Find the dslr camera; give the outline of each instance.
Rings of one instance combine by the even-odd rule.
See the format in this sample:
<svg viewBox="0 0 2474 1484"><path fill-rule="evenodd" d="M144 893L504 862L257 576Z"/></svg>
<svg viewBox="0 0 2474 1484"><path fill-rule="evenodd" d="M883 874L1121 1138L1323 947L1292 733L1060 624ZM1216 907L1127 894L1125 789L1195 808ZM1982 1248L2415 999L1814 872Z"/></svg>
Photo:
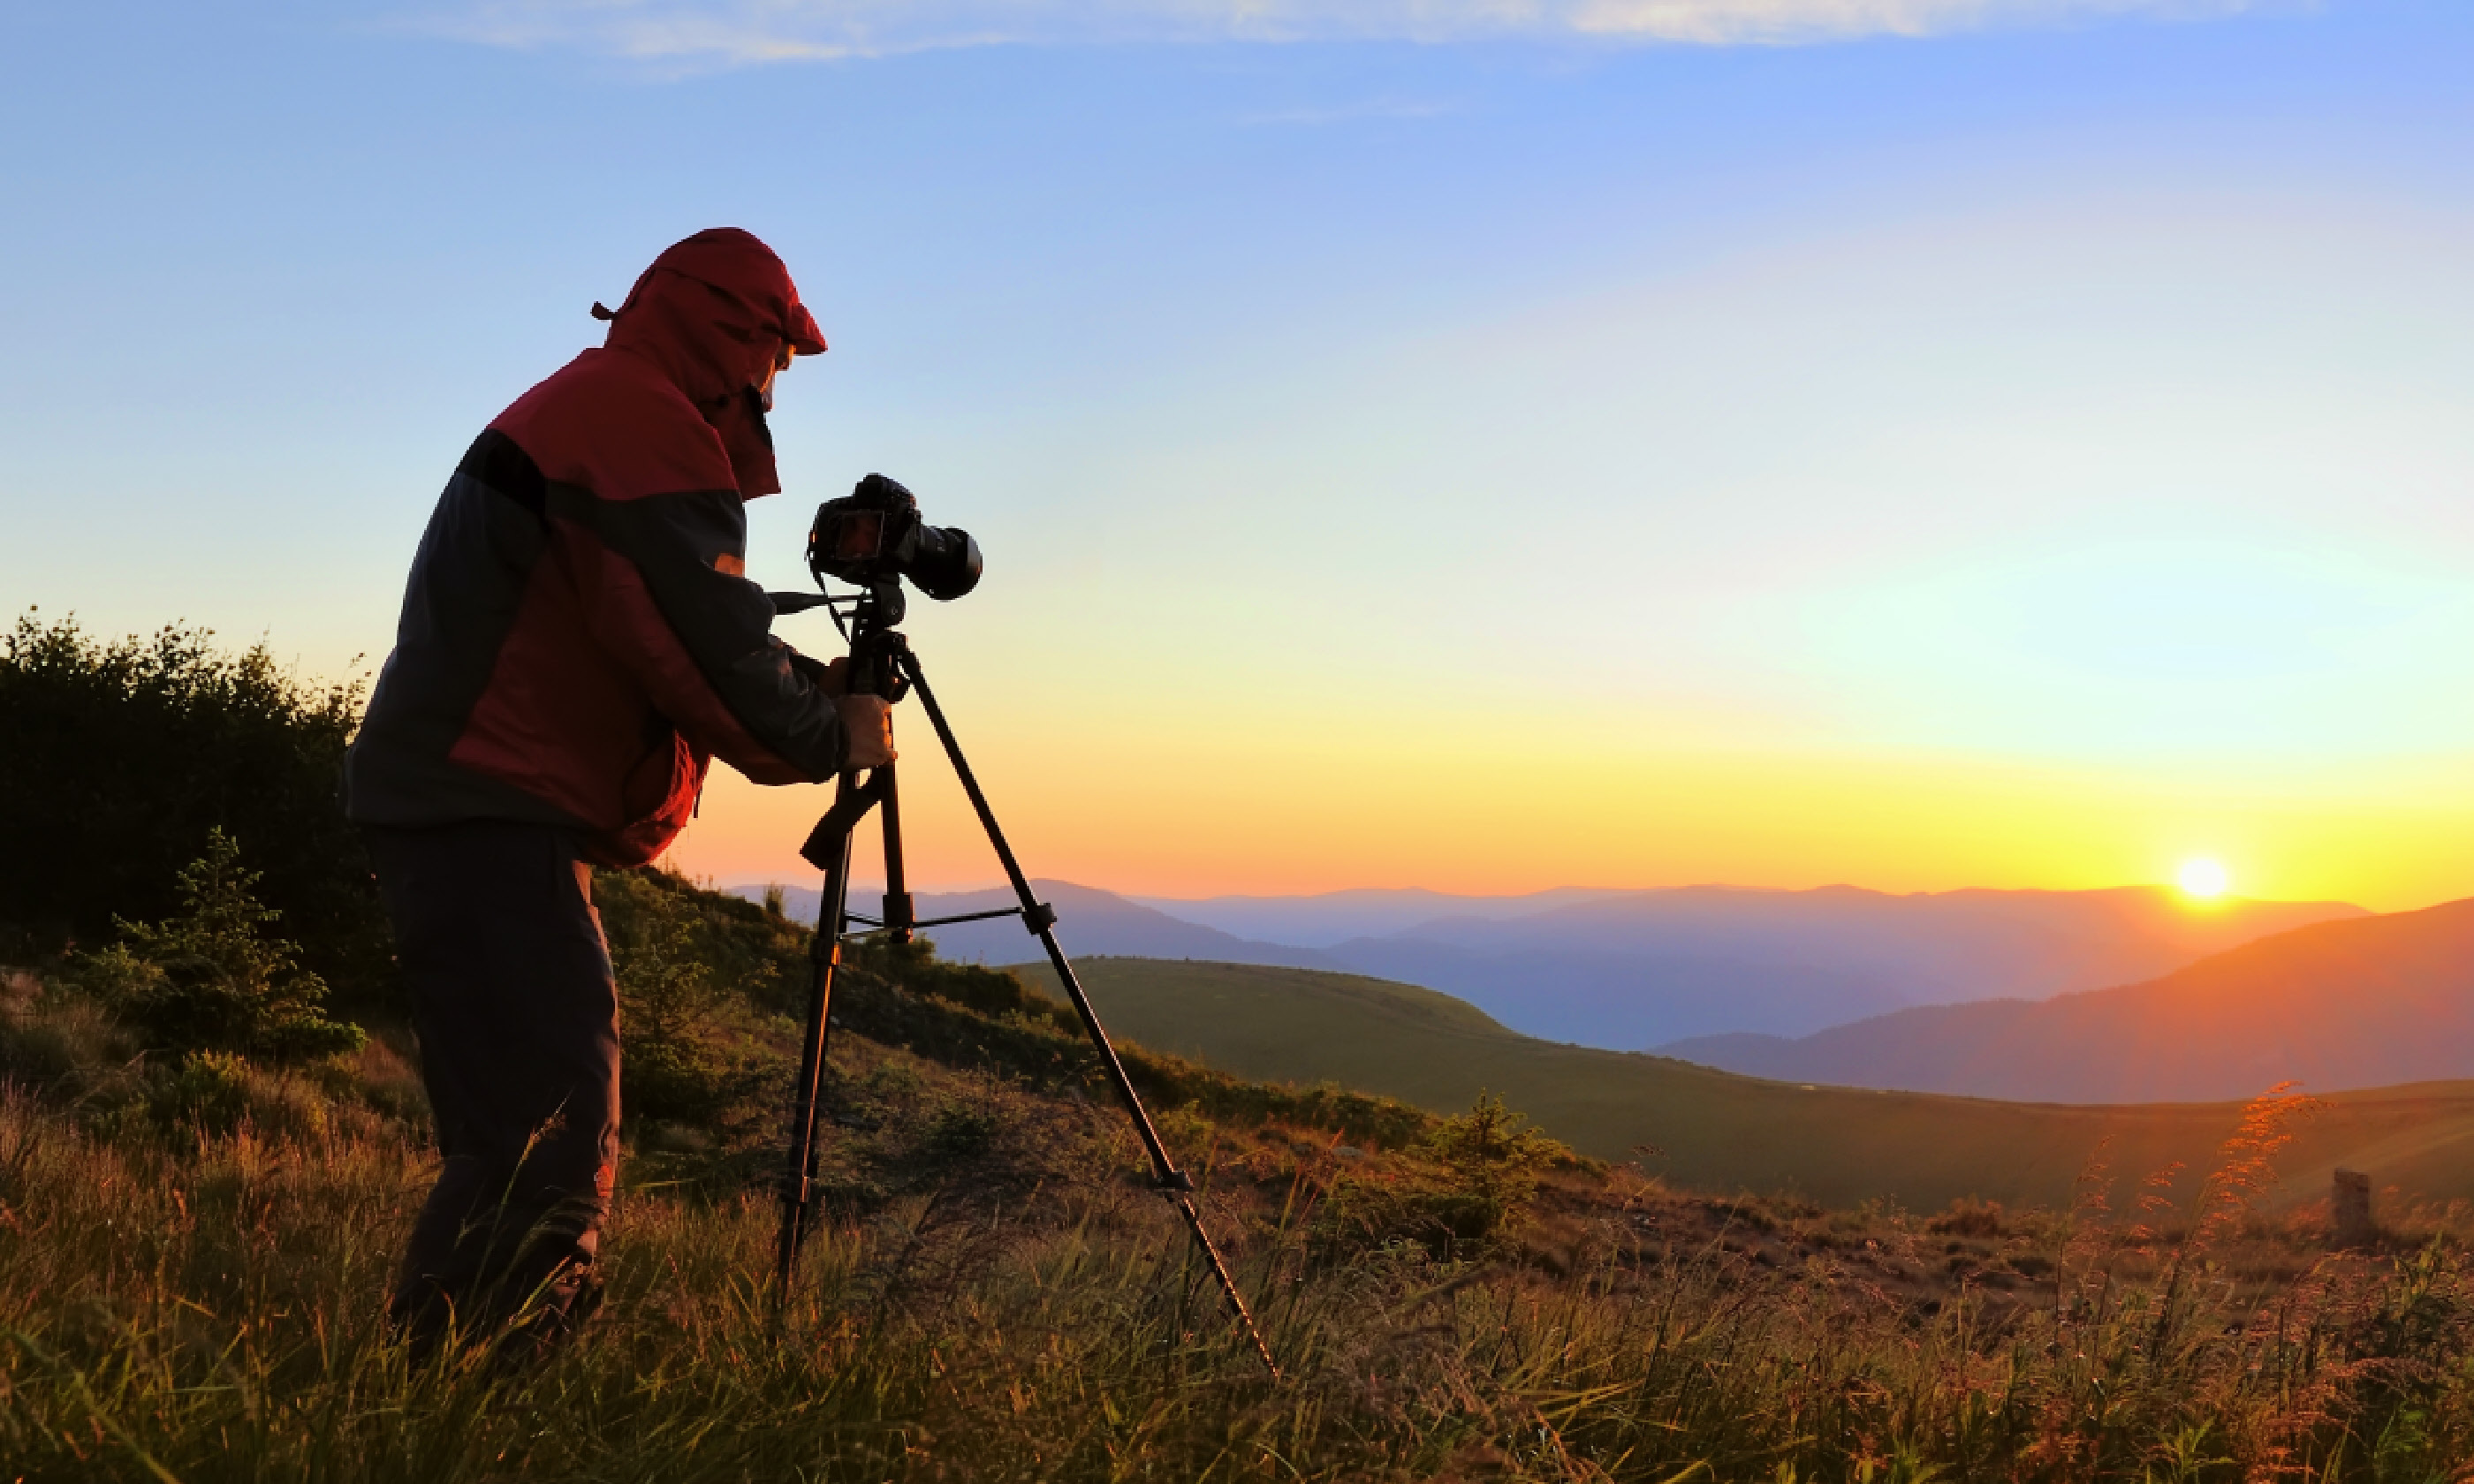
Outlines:
<svg viewBox="0 0 2474 1484"><path fill-rule="evenodd" d="M947 602L971 592L982 576L982 555L974 539L961 529L934 527L922 521L915 497L904 486L879 473L861 479L850 495L821 503L810 533L806 559L813 574L820 581L828 576L881 593L895 589L895 578L906 578L930 598Z"/></svg>

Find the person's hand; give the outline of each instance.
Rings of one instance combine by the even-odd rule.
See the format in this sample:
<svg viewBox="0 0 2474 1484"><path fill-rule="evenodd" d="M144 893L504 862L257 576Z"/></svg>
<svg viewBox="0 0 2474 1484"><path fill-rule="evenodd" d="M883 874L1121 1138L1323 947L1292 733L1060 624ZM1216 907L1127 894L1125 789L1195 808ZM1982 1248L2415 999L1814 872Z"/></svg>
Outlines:
<svg viewBox="0 0 2474 1484"><path fill-rule="evenodd" d="M794 650L790 654L790 662L795 671L829 697L839 697L846 693L848 686L848 657L837 657L829 661L820 661Z"/></svg>
<svg viewBox="0 0 2474 1484"><path fill-rule="evenodd" d="M837 695L835 702L848 740L843 767L854 770L879 767L896 760L891 723L892 706L882 698L873 695Z"/></svg>

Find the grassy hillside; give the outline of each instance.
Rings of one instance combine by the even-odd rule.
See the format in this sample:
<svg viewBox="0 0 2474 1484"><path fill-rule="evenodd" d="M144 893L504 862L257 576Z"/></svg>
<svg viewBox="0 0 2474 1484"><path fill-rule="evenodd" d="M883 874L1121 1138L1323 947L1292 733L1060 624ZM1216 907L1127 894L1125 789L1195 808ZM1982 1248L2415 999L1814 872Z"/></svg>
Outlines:
<svg viewBox="0 0 2474 1484"><path fill-rule="evenodd" d="M326 1056L290 1043L214 1050L162 1041L160 1009L183 984L135 973L185 942L208 899L103 953L0 975L0 1475L36 1484L563 1479L990 1481L1072 1479L1641 1481L2011 1479L2093 1484L2268 1477L2443 1479L2474 1452L2474 1278L2450 1213L2419 1213L2338 1252L2322 1212L2257 1213L2255 1162L2278 1152L2271 1110L2204 1195L2059 1212L1961 1204L1929 1215L1691 1192L1567 1152L1489 1100L1448 1118L1350 1090L1252 1084L1128 1041L1124 1048L1285 1372L1275 1383L1228 1331L1064 1010L1010 976L887 946L855 946L837 1000L818 1229L799 1284L778 1316L768 1296L773 1140L800 929L770 912L653 873L605 873L596 885L629 1017L630 1112L600 1311L583 1342L543 1358L524 1344L415 1359L382 1326L378 1300L429 1167L419 1090L393 1034ZM1262 1053L1287 1036L1427 1070L1447 1050L1469 1071L1538 1074L1523 1041L1449 998L1363 980L1180 964L1153 1003L1248 1031ZM1698 1072L1683 1088L1758 1092L1797 1115L1793 1090ZM227 991L281 988L232 970Z"/></svg>
<svg viewBox="0 0 2474 1484"><path fill-rule="evenodd" d="M1339 1084L1441 1111L1461 1109L1488 1089L1586 1155L1623 1161L1644 1144L1662 1152L1643 1166L1689 1187L1795 1192L1831 1206L1884 1197L1925 1210L1965 1196L2062 1208L2097 1151L2124 1186L2171 1164L2210 1170L2241 1110L2231 1103L2074 1108L1762 1082L1663 1058L1544 1042L1511 1032L1470 1006L1431 991L1355 976L1268 967L1099 958L1078 965L1111 1032L1161 1050L1190 1055L1245 1077ZM2287 1202L2320 1197L2336 1166L2367 1169L2376 1183L2426 1200L2474 1199L2474 1083L2437 1083L2338 1095L2327 1112L2303 1125L2283 1161ZM1045 968L1024 971L1052 985Z"/></svg>
<svg viewBox="0 0 2474 1484"><path fill-rule="evenodd" d="M262 1484L281 1480L496 1484L514 1479L1008 1481L1480 1479L1537 1484L2004 1479L2054 1484L2456 1478L2474 1450L2474 1280L2459 1230L2422 1215L2337 1252L2321 1212L2257 1215L2238 1160L2206 1198L2059 1213L1963 1204L1930 1215L1697 1194L1562 1151L1489 1103L1445 1119L1351 1091L1270 1088L1126 1045L1284 1373L1276 1383L1232 1337L1061 1009L1008 976L891 948L857 947L837 1011L819 1230L786 1310L769 1302L771 1126L783 1025L769 1017L801 944L793 923L656 874L609 873L596 884L632 1007L630 1058L665 1068L631 1115L600 1309L584 1342L542 1358L521 1347L415 1358L383 1327L378 1300L428 1171L418 1086L387 1039L308 1062L139 1048L147 1032L78 970L0 972L0 1472L28 1484ZM1524 1043L1443 995L1304 973L1250 984L1215 966L1179 966L1186 1002L1262 1033L1269 1008L1379 1056L1462 1041L1513 1067Z"/></svg>

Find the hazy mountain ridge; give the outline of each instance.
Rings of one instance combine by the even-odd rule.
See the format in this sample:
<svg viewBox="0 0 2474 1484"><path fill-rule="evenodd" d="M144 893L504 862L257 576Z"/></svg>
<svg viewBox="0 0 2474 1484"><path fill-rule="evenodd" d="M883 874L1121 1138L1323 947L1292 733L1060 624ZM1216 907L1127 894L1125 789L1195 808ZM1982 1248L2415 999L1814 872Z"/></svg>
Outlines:
<svg viewBox="0 0 2474 1484"><path fill-rule="evenodd" d="M1327 950L1353 970L1427 985L1464 997L1528 1035L1616 1048L1648 1046L1690 1036L1751 1030L1790 1037L1914 1006L2007 997L2034 998L2145 980L2243 942L2315 922L2366 916L2351 904L2233 901L2198 908L2161 887L2067 893L1976 891L1898 896L1844 886L1794 893L1702 887L1617 895L1511 920L1448 919L1387 937L1347 941Z"/></svg>
<svg viewBox="0 0 2474 1484"><path fill-rule="evenodd" d="M1376 938L1412 931L1425 924L1455 918L1490 921L1530 916L1578 902L1624 895L1620 890L1566 887L1510 897L1467 896L1421 889L1354 889L1306 896L1225 896L1198 899L1136 897L1128 899L1169 915L1246 938L1322 949L1357 938Z"/></svg>
<svg viewBox="0 0 2474 1484"><path fill-rule="evenodd" d="M1035 894L1057 910L1059 938L1070 955L1117 955L1329 969L1345 967L1328 955L1311 948L1249 940L1173 917L1112 893L1043 877L1031 882ZM1039 958L1042 950L1016 917L934 927L925 931L942 957L955 961L1010 965ZM1010 889L992 888L973 892L914 895L914 912L921 920L1002 909L1016 904ZM785 888L786 912L795 920L813 922L817 914L818 888ZM880 892L854 892L851 908L873 917L881 909ZM726 890L761 901L764 887L742 884Z"/></svg>
<svg viewBox="0 0 2474 1484"><path fill-rule="evenodd" d="M2116 1103L2233 1099L2291 1078L2315 1092L2474 1075L2474 898L2413 912L2314 924L2246 944L2146 982L2032 1001L2009 1000L1904 1010L1797 1038L1734 1034L1679 1040L1658 1047L1660 1053L1742 1073L1784 1080L2036 1101Z"/></svg>
<svg viewBox="0 0 2474 1484"><path fill-rule="evenodd" d="M1466 898L1415 890L1341 892L1315 897L1134 900L1095 888L1043 880L1035 888L1060 910L1060 938L1069 952L1340 969L1449 992L1530 1036L1622 1050L1736 1031L1793 1037L1917 1006L2053 993L2144 981L2237 944L2309 922L2366 915L2349 904L2230 901L2198 908L2166 888L2126 888L2090 892L1966 891L1901 896L1844 886L1794 892L1713 886L1625 893L1571 888L1516 898ZM1037 956L1016 922L997 921L931 930L942 952L958 959L1009 964ZM1443 910L1397 931L1325 944L1237 935L1179 912L1322 938L1346 923L1410 919L1431 907ZM919 897L922 918L1010 905L1009 894L991 890ZM793 915L813 918L814 889L788 892ZM873 893L854 898L861 911L874 911Z"/></svg>

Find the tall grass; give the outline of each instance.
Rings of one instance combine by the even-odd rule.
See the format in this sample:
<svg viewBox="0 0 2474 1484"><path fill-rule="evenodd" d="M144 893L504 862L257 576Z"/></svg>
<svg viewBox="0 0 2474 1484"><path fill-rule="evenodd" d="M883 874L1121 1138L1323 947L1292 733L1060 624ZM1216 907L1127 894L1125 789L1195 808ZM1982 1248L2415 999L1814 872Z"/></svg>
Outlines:
<svg viewBox="0 0 2474 1484"><path fill-rule="evenodd" d="M1904 1298L1825 1256L1781 1269L1725 1234L1650 1252L1629 1235L1663 1195L1642 1183L1613 1184L1562 1275L1517 1261L1443 1265L1404 1244L1334 1258L1302 1237L1317 1191L1305 1169L1249 1218L1237 1189L1214 1201L1287 1376L1272 1383L1230 1337L1165 1216L1084 1151L1050 1164L1033 1195L986 1200L987 1166L970 1161L818 1237L797 1303L777 1322L764 1289L772 1210L754 1197L705 1203L639 1191L618 1208L607 1304L585 1343L526 1374L470 1358L413 1368L380 1327L379 1299L425 1162L404 1140L366 1130L99 1135L14 1094L0 1111L0 1477L44 1480L974 1479L2444 1480L2474 1454L2474 1293L2463 1258L2443 1243L2388 1257L2322 1257L2268 1289L2201 1254L2170 1284L2120 1244L2079 1243L2048 1222L2053 1303L1968 1290ZM2002 1224L1968 1214L1943 1232L1880 1219L1844 1241L1889 1247L1894 1271Z"/></svg>

